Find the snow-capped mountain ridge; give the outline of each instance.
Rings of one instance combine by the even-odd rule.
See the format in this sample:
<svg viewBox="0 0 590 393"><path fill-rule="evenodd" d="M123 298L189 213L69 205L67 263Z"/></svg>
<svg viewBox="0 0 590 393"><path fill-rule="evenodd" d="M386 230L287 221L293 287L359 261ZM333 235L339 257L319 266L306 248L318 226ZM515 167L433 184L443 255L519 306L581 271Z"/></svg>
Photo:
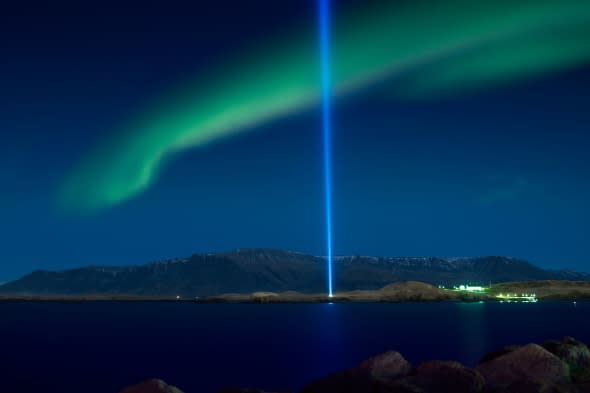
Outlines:
<svg viewBox="0 0 590 393"><path fill-rule="evenodd" d="M233 292L245 292L266 291L278 292L291 290L309 293L320 293L326 290L326 257L273 249L239 249L231 252L195 254L187 258L174 258L140 265L120 266L93 266L54 272L48 271L36 271L20 279L0 286L0 293L55 294L121 293L151 295L177 294L191 296L202 296ZM524 260L502 256L446 258L427 257L335 256L334 261L334 284L337 292L359 289L377 289L394 282L413 280L438 285L478 284L483 285L500 282L538 280L590 280L590 275L573 271L554 271L542 269Z"/></svg>

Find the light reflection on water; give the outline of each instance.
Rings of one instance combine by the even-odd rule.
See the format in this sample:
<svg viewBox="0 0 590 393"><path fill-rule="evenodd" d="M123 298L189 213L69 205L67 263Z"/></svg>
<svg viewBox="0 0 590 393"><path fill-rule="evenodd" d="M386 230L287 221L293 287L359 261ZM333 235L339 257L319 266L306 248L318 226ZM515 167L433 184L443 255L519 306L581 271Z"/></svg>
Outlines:
<svg viewBox="0 0 590 393"><path fill-rule="evenodd" d="M486 308L489 303L481 302L475 302L469 303L458 303L459 311L458 322L461 329L461 334L462 342L460 346L463 359L473 359L478 356L480 357L486 352L487 342L489 339L489 333L488 331L489 325L486 319Z"/></svg>
<svg viewBox="0 0 590 393"><path fill-rule="evenodd" d="M259 387L271 391L295 391L305 383L333 371L349 367L370 356L389 350L396 350L414 364L431 359L449 359L473 366L487 352L506 345L533 342L570 335L586 342L590 342L590 303L578 301L575 307L572 302L504 303L402 303L267 304L263 305L168 303L0 303L0 335L4 338L0 365L5 377L0 380L0 391L36 392L41 391L59 391L63 393L117 391L123 386L148 378L159 377L174 383L186 391L213 392L225 385Z"/></svg>

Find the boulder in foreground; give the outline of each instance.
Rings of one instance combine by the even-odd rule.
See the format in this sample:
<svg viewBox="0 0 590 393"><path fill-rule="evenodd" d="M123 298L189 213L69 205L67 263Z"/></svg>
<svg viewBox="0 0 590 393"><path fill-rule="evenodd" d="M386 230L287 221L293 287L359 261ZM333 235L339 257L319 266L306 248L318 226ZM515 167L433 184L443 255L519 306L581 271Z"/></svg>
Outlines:
<svg viewBox="0 0 590 393"><path fill-rule="evenodd" d="M548 383L562 383L568 381L570 376L568 365L556 356L537 344L528 344L508 353L481 364L476 368L485 378L487 386L493 388L510 386L512 384L523 381L538 380Z"/></svg>
<svg viewBox="0 0 590 393"><path fill-rule="evenodd" d="M585 377L585 371L590 369L590 351L587 346L571 337L565 337L561 340L550 340L543 343L542 346L565 362L569 366L572 377Z"/></svg>
<svg viewBox="0 0 590 393"><path fill-rule="evenodd" d="M367 393L379 391L380 387L385 385L390 382L407 375L412 368L409 362L407 362L399 352L393 351L388 352L372 357L364 361L360 364L350 369L332 374L322 379L315 381L303 388L302 393L325 393L329 392L348 393Z"/></svg>
<svg viewBox="0 0 590 393"><path fill-rule="evenodd" d="M158 379L151 379L136 385L125 388L119 393L185 393L177 388L168 384L162 380Z"/></svg>
<svg viewBox="0 0 590 393"><path fill-rule="evenodd" d="M231 387L233 388L225 388L218 391L218 393L272 393L261 390L257 389L241 388L235 388Z"/></svg>
<svg viewBox="0 0 590 393"><path fill-rule="evenodd" d="M457 362L436 360L423 363L413 369L400 353L391 351L372 357L351 368L328 375L305 386L299 393L590 393L590 351L586 345L570 337L566 337L561 340L547 341L541 345L533 344L505 347L485 355L475 369L464 366ZM141 384L124 389L121 393L182 393L180 390L160 380L150 380ZM217 393L266 393L260 389L225 388Z"/></svg>
<svg viewBox="0 0 590 393"><path fill-rule="evenodd" d="M389 390L382 391L400 392L406 389L407 391L426 392L473 393L477 393L482 391L485 385L485 381L481 374L475 370L464 366L457 362L451 361L431 361L419 365L409 376L397 380L389 385Z"/></svg>

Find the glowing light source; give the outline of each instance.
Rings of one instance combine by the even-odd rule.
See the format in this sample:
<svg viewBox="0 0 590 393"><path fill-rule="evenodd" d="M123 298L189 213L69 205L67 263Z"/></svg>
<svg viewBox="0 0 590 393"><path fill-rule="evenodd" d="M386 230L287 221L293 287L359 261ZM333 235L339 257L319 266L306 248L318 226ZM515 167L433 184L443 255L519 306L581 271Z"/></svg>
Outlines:
<svg viewBox="0 0 590 393"><path fill-rule="evenodd" d="M484 292L489 289L482 286L461 285L460 285L454 287L455 290L471 292Z"/></svg>
<svg viewBox="0 0 590 393"><path fill-rule="evenodd" d="M501 293L495 296L498 300L499 298L501 302L506 302L510 303L511 302L532 303L536 303L538 300L535 293L519 294L513 293L509 293L505 294Z"/></svg>
<svg viewBox="0 0 590 393"><path fill-rule="evenodd" d="M330 42L330 0L318 0L320 56L321 76L322 123L323 135L324 170L325 192L325 213L326 227L328 296L333 297L332 260L332 203L331 156L331 85Z"/></svg>

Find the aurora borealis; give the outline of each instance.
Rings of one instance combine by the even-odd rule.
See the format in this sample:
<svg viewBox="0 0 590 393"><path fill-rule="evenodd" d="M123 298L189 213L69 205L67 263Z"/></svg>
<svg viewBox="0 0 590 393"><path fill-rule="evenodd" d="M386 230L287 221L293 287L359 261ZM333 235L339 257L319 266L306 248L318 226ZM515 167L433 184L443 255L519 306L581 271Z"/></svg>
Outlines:
<svg viewBox="0 0 590 393"><path fill-rule="evenodd" d="M0 180L0 235L3 247L0 282L12 280L37 269L57 270L92 264L111 265L140 263L203 252L222 252L242 247L265 247L325 256L327 247L324 145L317 1L254 0L247 2L219 2L112 0L82 2L33 0L6 4L0 16ZM334 255L516 256L546 268L586 270L590 223L589 97L590 63L587 58L588 12L584 2L478 2L477 7L466 1L332 0L331 59L331 166L333 242Z"/></svg>
<svg viewBox="0 0 590 393"><path fill-rule="evenodd" d="M391 3L335 12L333 21L331 82L335 97L345 97L370 86L380 85L394 96L414 98L443 93L457 93L463 89L489 85L577 65L590 59L590 48L586 44L590 35L590 7L586 1L545 1L522 1L516 7L512 1L455 1L444 3ZM144 191L154 182L163 163L177 152L196 147L254 129L261 124L309 109L318 103L320 94L320 78L317 67L317 41L307 28L299 32L262 43L248 54L238 57L198 78L201 82L187 83L181 91L169 95L121 128L114 138L104 141L84 158L67 177L60 200L63 207L90 210L112 206Z"/></svg>

